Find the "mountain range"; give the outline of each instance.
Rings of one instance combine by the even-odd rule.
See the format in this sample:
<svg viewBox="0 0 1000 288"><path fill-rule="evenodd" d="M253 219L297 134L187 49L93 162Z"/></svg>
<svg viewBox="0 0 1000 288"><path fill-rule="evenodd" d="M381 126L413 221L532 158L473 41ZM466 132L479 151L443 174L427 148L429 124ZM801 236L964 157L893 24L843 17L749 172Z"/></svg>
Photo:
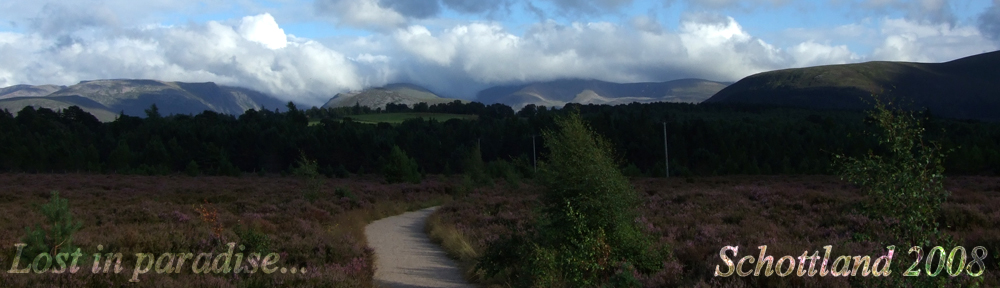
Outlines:
<svg viewBox="0 0 1000 288"><path fill-rule="evenodd" d="M908 109L919 110L928 109L934 115L960 119L975 119L987 121L1000 121L1000 50L971 56L943 63L926 63L878 61L852 64L832 65L770 71L749 76L727 87L704 102L707 103L756 104L828 109L867 109L871 107L871 95L885 96Z"/></svg>
<svg viewBox="0 0 1000 288"><path fill-rule="evenodd" d="M732 84L698 79L684 79L664 82L616 83L593 80L570 79L492 87L478 92L475 100L486 104L503 103L517 110L529 104L560 107L568 103L599 104L622 104L634 102L671 102L769 105L827 109L867 109L871 107L871 94L884 95L910 109L928 109L933 114L950 118L1000 121L1000 61L1000 50L942 63L893 62L882 61L778 70L751 75ZM15 113L26 106L61 109L76 105L103 121L113 121L120 111L127 115L144 116L145 110L155 103L163 115L178 114L196 114L206 110L237 115L249 109L284 108L285 102L263 93L244 88L218 85L212 82L195 83L119 79L86 81L70 86L42 85L17 85L0 89L0 108ZM322 107L341 107L358 105L382 109L390 103L411 105L422 102L437 104L463 100L442 97L427 89L413 84L398 83L358 91L339 93L326 102Z"/></svg>
<svg viewBox="0 0 1000 288"><path fill-rule="evenodd" d="M533 83L510 86L500 86L486 89L478 93L476 97L477 101L485 103L500 103L511 106L516 110L529 104L560 107L568 103L595 104L607 104L611 105L635 102L645 103L652 102L672 102L699 103L726 87L728 83L718 82L699 79L683 79L664 82L622 83L616 83L593 80L572 79Z"/></svg>
<svg viewBox="0 0 1000 288"><path fill-rule="evenodd" d="M44 107L56 110L76 105L103 121L113 121L119 112L132 116L145 116L145 110L155 103L162 115L181 114L197 114L207 110L228 114L238 115L249 109L269 109L282 108L286 105L281 101L266 94L249 89L218 85L212 82L200 83L168 82L153 80L138 80L117 79L107 80L84 81L72 86L38 85L40 86L18 85L0 89L0 109L6 109L14 114L26 106Z"/></svg>

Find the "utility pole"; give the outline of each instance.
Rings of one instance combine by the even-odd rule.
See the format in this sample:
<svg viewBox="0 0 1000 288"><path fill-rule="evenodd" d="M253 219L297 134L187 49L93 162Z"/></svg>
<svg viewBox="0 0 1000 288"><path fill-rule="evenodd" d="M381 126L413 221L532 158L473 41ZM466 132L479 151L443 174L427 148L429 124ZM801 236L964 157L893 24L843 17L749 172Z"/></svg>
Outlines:
<svg viewBox="0 0 1000 288"><path fill-rule="evenodd" d="M667 141L666 126L666 122L663 122L664 142L665 157L666 173L666 177L669 178L669 163L668 150Z"/></svg>
<svg viewBox="0 0 1000 288"><path fill-rule="evenodd" d="M532 139L533 157L533 166L534 172L537 172L537 160L536 155L535 140L535 136L537 135L532 135Z"/></svg>

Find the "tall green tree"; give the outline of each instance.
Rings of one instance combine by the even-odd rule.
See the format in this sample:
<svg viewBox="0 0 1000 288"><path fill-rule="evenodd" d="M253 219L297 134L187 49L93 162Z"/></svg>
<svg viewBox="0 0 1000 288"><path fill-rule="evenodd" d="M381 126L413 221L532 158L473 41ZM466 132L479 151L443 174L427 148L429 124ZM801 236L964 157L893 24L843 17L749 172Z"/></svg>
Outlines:
<svg viewBox="0 0 1000 288"><path fill-rule="evenodd" d="M391 150L387 158L382 161L382 171L387 182L392 183L406 182L415 183L420 183L422 179L418 166L415 160L406 155L399 147L394 145Z"/></svg>
<svg viewBox="0 0 1000 288"><path fill-rule="evenodd" d="M113 150L108 157L108 164L109 168L113 171L120 172L127 172L130 168L134 156L127 142L123 140L120 140L117 147Z"/></svg>

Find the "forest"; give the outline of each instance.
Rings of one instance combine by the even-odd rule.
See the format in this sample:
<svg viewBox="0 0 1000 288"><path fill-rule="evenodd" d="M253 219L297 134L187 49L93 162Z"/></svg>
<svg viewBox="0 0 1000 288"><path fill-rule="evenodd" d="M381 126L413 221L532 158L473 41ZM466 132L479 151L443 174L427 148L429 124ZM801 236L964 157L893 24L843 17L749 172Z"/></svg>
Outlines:
<svg viewBox="0 0 1000 288"><path fill-rule="evenodd" d="M546 155L540 132L552 128L553 117L576 109L592 129L610 140L621 168L627 176L664 177L667 167L664 160L664 123L668 141L670 176L761 175L788 174L829 174L833 154L859 155L878 148L873 126L862 111L825 110L743 105L656 103L609 106L571 104L558 108L529 105L518 111L502 104L462 103L458 101L444 104L388 105L385 110L356 107L299 109L290 102L286 111L250 110L237 116L206 111L197 115L161 115L155 105L146 110L146 117L119 116L114 122L103 123L76 106L60 111L28 107L16 112L0 111L0 171L38 173L84 172L153 175L184 173L191 175L289 174L302 157L316 162L321 173L329 177L346 177L352 174L379 173L389 161L385 159L396 146L415 161L421 174L453 174L467 171L470 158L479 158L489 166L510 170L526 176L533 173L533 159ZM947 151L946 172L961 175L997 175L1000 171L1000 124L939 118L922 112L927 139ZM454 119L442 122L417 118L394 124L368 124L352 121L353 115L403 112L442 113L476 115L473 120Z"/></svg>

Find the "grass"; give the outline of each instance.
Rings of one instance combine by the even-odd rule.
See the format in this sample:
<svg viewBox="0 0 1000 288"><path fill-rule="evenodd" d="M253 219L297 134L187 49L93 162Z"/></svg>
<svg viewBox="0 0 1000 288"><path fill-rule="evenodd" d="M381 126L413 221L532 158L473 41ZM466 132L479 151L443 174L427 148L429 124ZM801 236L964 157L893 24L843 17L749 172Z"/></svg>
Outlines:
<svg viewBox="0 0 1000 288"><path fill-rule="evenodd" d="M21 241L27 227L43 223L37 207L47 202L52 190L60 191L60 197L67 199L75 219L82 221L83 226L74 236L74 245L82 249L81 270L74 274L24 274L0 273L0 287L62 286L77 287L128 286L138 253L219 253L225 252L225 243L234 242L279 253L278 267L308 269L306 274L259 273L238 275L231 273L195 275L189 267L177 274L158 274L153 271L139 276L138 286L177 287L373 287L374 253L366 244L364 228L370 221L451 201L454 179L432 178L417 184L384 184L381 178L325 179L316 201L308 201L302 192L307 184L305 179L285 177L200 177L164 176L0 174L0 212L0 255L0 263L9 268L16 253L15 244ZM92 256L99 244L103 246L102 253L115 252L123 254L122 273L91 273ZM351 191L354 199L338 195L338 191Z"/></svg>
<svg viewBox="0 0 1000 288"><path fill-rule="evenodd" d="M475 278L475 272L473 266L479 255L467 238L453 225L448 225L442 218L442 214L434 213L426 219L425 231L434 243L440 245L452 259L458 260L466 278Z"/></svg>
<svg viewBox="0 0 1000 288"><path fill-rule="evenodd" d="M353 115L349 117L358 122L372 124L383 123L398 124L410 119L421 118L425 120L435 119L440 122L444 122L451 119L470 120L478 119L478 115L451 114L443 113L413 113L385 113L375 114Z"/></svg>
<svg viewBox="0 0 1000 288"><path fill-rule="evenodd" d="M726 245L740 245L740 257L758 252L757 246L768 245L768 255L797 257L807 250L811 253L827 245L833 245L832 255L872 255L874 259L889 245L904 245L900 243L879 243L886 236L879 228L887 224L888 219L870 219L861 211L866 198L859 188L831 176L732 176L703 178L632 179L632 183L642 196L641 217L635 220L659 242L672 248L673 254L661 271L639 277L646 287L869 287L860 277L796 277L713 277L714 267L722 263L718 252ZM466 197L443 206L436 211L428 223L429 229L441 231L443 247L470 271L475 262L473 255L480 255L490 243L505 234L531 230L537 207L538 188L526 182L519 191L502 188L480 189ZM996 255L1000 250L1000 212L994 208L1000 205L1000 177L954 177L946 180L946 188L953 193L937 216L944 225L943 231L959 239L968 252L975 246L985 246L989 253L981 287L995 287L1000 285ZM909 247L897 248L892 267L896 278L913 263L913 258L906 253ZM491 286L507 286L507 279L479 279L475 273L467 273L469 279ZM964 274L956 280L969 279ZM951 277L938 275L942 281ZM924 247L925 256L931 247Z"/></svg>

